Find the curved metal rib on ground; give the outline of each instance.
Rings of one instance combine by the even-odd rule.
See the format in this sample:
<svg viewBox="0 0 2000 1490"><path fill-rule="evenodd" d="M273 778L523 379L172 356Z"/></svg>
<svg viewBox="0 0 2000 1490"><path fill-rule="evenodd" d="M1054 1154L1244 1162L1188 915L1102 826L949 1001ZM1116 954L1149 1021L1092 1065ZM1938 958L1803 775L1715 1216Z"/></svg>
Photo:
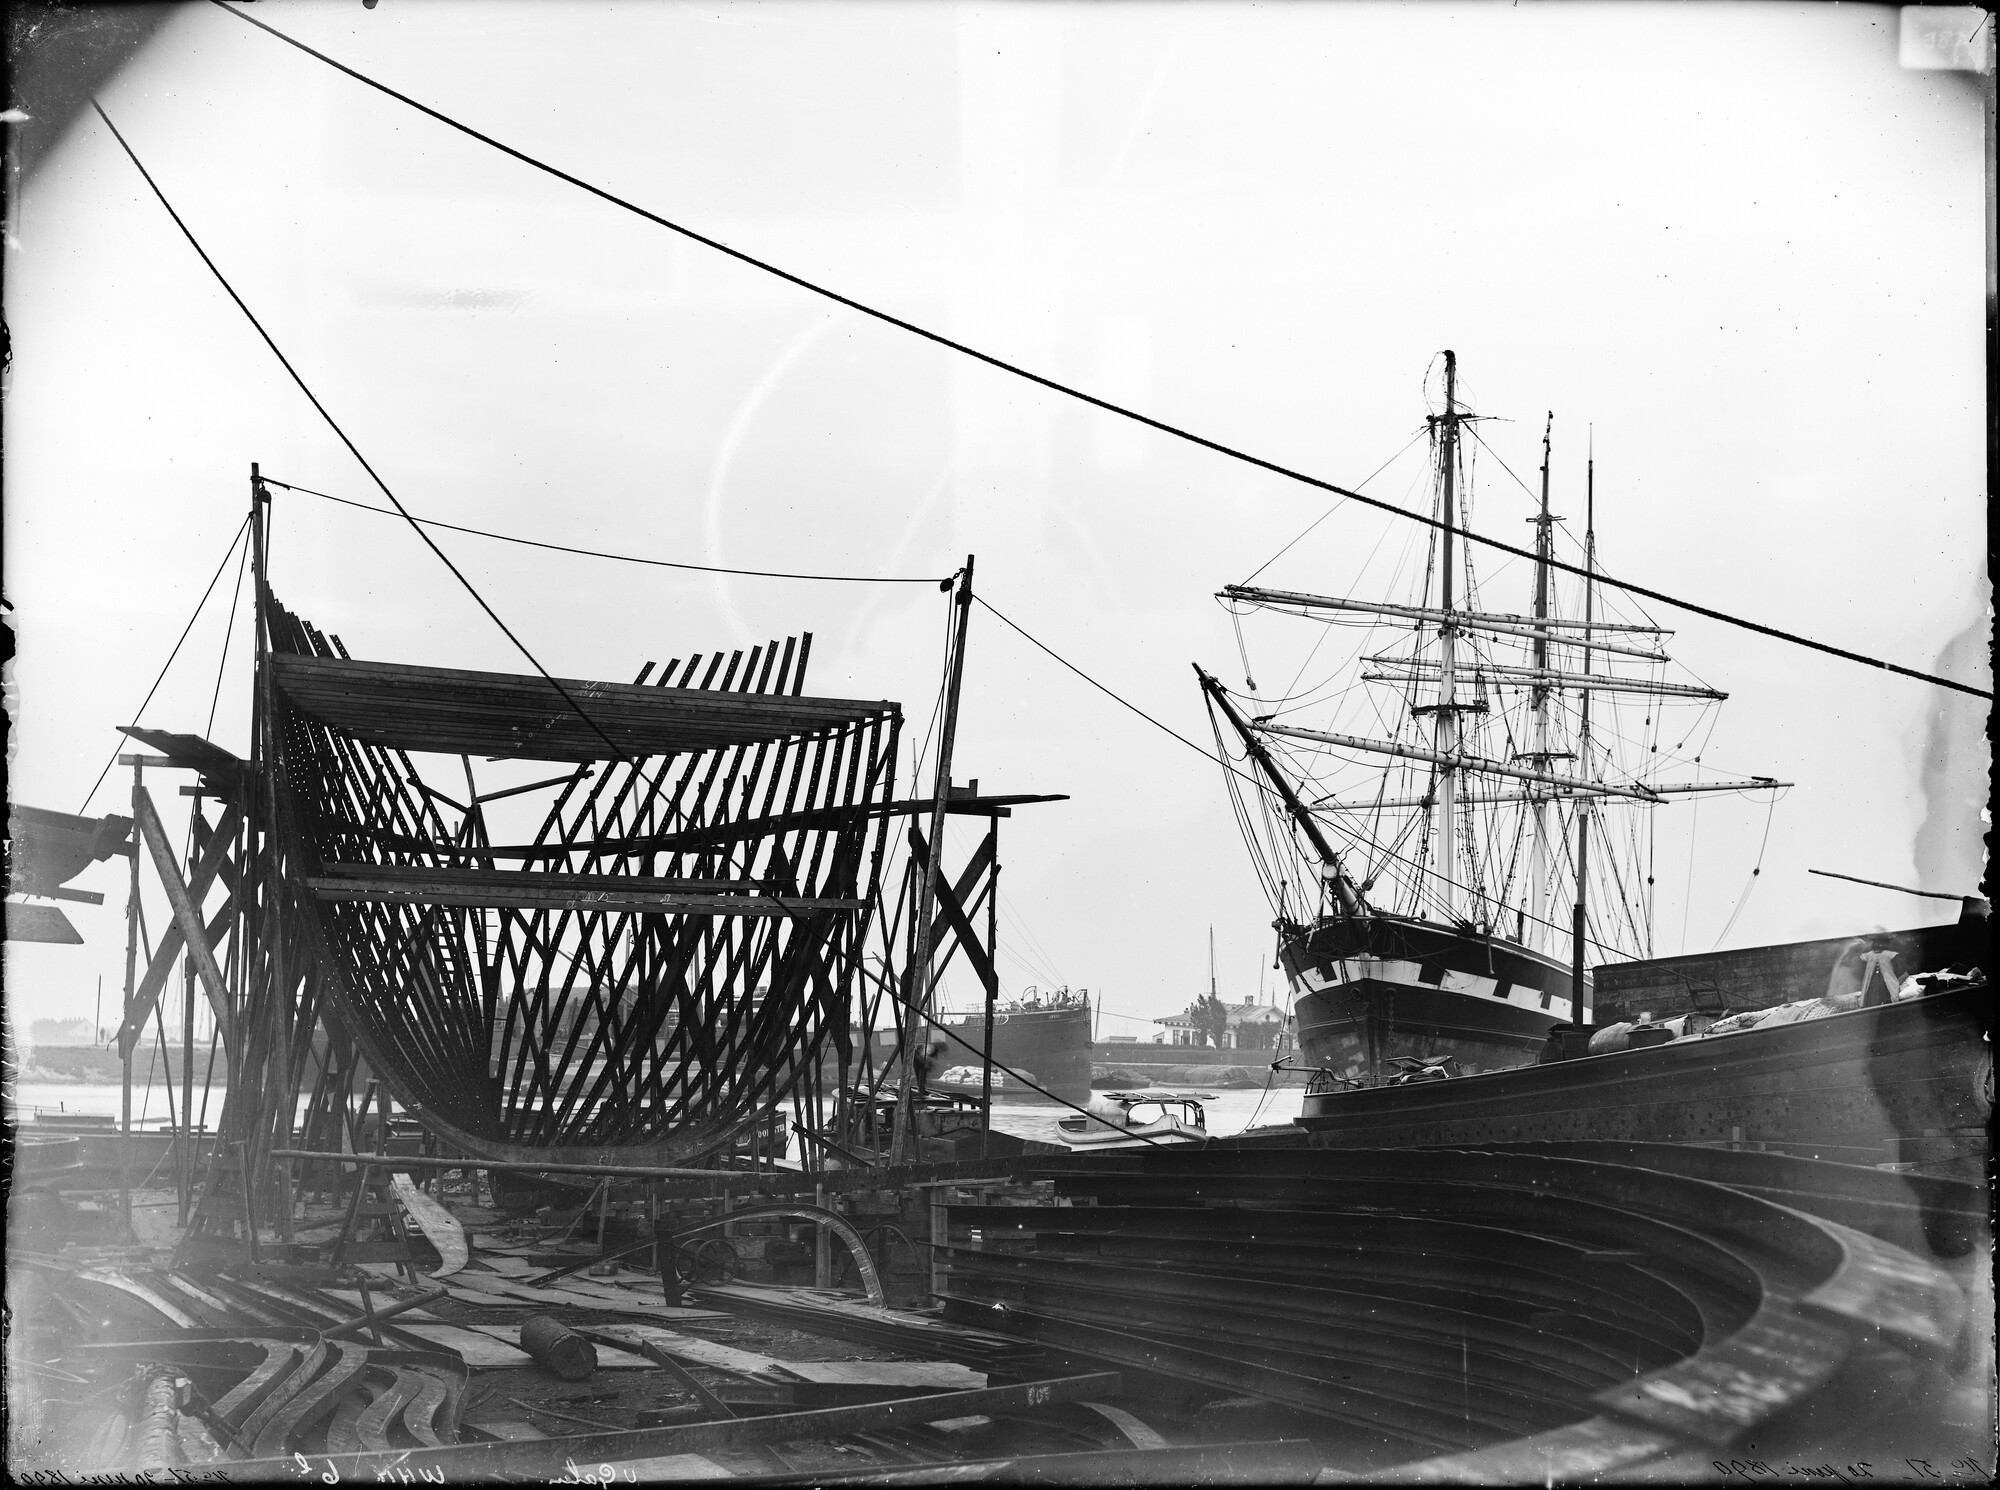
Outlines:
<svg viewBox="0 0 2000 1490"><path fill-rule="evenodd" d="M366 1347L335 1341L324 1343L327 1354L323 1367L286 1401L281 1409L270 1417L249 1445L251 1453L262 1458L282 1454L334 1412L348 1391L358 1385L368 1354Z"/></svg>
<svg viewBox="0 0 2000 1490"><path fill-rule="evenodd" d="M338 1045L351 1040L406 1107L466 1154L490 1159L661 1165L683 1164L729 1141L797 1080L814 1081L823 1044L848 1040L846 1011L886 831L901 719L897 704L801 696L809 638L670 664L655 687L354 662L333 639L267 600L277 776L274 822L291 922L314 967L289 997L295 1045L323 1012ZM565 762L561 775L519 786L480 781L474 758ZM521 811L536 819L529 869L504 868L490 830ZM411 752L445 754L450 790L420 774Z"/></svg>
<svg viewBox="0 0 2000 1490"><path fill-rule="evenodd" d="M677 1235L679 1239L711 1231L717 1231L741 1221L772 1216L793 1217L816 1221L840 1237L852 1257L870 1303L885 1307L887 1298L880 1276L860 1231L844 1216L822 1207L796 1204L766 1204L739 1208L716 1220L683 1228Z"/></svg>
<svg viewBox="0 0 2000 1490"><path fill-rule="evenodd" d="M1896 1246L1725 1182L1769 1190L1776 1173L1760 1154L1736 1170L1714 1155L1641 1167L1541 1151L1259 1149L1247 1147L1094 1157L1046 1170L1063 1196L1096 1204L951 1208L952 1223L980 1230L980 1249L952 1248L948 1315L1215 1390L1256 1393L1320 1417L1335 1440L1345 1427L1402 1445L1364 1468L1446 1452L1403 1473L1474 1480L1567 1478L1765 1435L1820 1412L1889 1411L1949 1349L1966 1322L1965 1298L1942 1270ZM1789 1171L1790 1187L1810 1186L1825 1177Z"/></svg>
<svg viewBox="0 0 2000 1490"><path fill-rule="evenodd" d="M461 1358L438 1350L408 1351L321 1340L317 1330L259 1327L254 1330L191 1330L160 1337L97 1343L77 1348L84 1357L170 1366L191 1379L211 1404L206 1416L221 1429L233 1457L282 1456L291 1449L332 1454L446 1446L456 1441L469 1371Z"/></svg>

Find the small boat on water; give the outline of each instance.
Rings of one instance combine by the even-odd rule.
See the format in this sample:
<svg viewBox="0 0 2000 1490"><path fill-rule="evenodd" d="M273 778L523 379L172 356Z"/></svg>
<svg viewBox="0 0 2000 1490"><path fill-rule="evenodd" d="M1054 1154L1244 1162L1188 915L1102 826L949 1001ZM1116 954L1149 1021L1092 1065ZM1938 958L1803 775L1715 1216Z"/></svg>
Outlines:
<svg viewBox="0 0 2000 1490"><path fill-rule="evenodd" d="M985 1067L977 1065L958 1065L946 1069L930 1081L930 1091L975 1098L984 1096L986 1079ZM991 1073L991 1095L995 1100L1012 1101L1046 1101L1041 1092L1035 1089L1042 1084L1035 1071L1018 1070L1011 1074L996 1068Z"/></svg>
<svg viewBox="0 0 2000 1490"><path fill-rule="evenodd" d="M1062 1141L1074 1148L1097 1150L1131 1149L1158 1145L1205 1142L1208 1136L1202 1102L1216 1100L1214 1093L1170 1090L1141 1090L1092 1094L1087 1107L1088 1115L1062 1119L1058 1124Z"/></svg>

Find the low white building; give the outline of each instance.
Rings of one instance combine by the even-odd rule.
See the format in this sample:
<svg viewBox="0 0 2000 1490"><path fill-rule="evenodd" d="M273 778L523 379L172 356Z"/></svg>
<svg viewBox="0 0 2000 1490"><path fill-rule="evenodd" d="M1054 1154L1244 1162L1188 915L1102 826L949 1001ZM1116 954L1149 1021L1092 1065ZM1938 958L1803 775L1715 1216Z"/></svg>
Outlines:
<svg viewBox="0 0 2000 1490"><path fill-rule="evenodd" d="M1221 1048L1268 1051L1277 1048L1291 1025L1291 1019L1279 1009L1246 996L1241 1003L1227 1007L1227 1027ZM1208 1045L1211 1028L1209 1021L1189 1011L1177 1015L1156 1019L1155 1023L1165 1027L1173 1045L1195 1047Z"/></svg>

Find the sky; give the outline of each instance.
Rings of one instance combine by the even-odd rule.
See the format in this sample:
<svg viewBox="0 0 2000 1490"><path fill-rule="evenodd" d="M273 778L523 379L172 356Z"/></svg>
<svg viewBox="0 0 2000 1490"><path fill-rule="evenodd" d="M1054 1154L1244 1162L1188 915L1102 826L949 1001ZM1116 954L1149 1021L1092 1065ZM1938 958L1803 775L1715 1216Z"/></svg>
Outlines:
<svg viewBox="0 0 2000 1490"><path fill-rule="evenodd" d="M1838 646L1988 688L1982 320L1987 291L1979 85L1967 74L1901 66L1896 9L1861 5L639 4L268 0L257 17L520 149L807 279L1173 425L1340 485L1416 506L1408 456L1442 349L1453 348L1485 441L1475 527L1523 543L1545 414L1555 412L1554 508L1579 513L1586 448L1595 453L1599 560L1608 574ZM388 100L208 4L187 5L100 98L190 227L396 495L419 516L588 548L698 563L871 576L945 577L974 553L981 599L1132 705L1204 745L1211 737L1190 662L1242 681L1236 633L1213 592L1256 571L1264 585L1335 592L1409 540L1409 524L1109 415L868 319L602 203ZM376 506L383 498L255 338L94 116L71 131L18 200L6 249L5 588L20 646L8 676L10 793L19 802L79 811L243 521L249 471ZM1962 895L1983 875L1987 703L1649 603L1687 674L1731 694L1705 744L1705 767L1797 782L1777 804L1731 796L1661 809L1655 949L1662 956L1952 920L1955 906L1807 875L1814 868ZM1224 997L1272 996L1273 934L1217 767L974 609L954 773L987 791L1068 793L1003 825L1001 972L1006 993L1068 984L1103 1001L1100 1035L1141 1034L1208 986L1210 928ZM811 693L902 700L916 740L938 692L946 601L934 586L733 579L569 557L446 532L437 541L553 674L629 680L645 662L813 630ZM527 665L433 556L394 520L280 491L271 568L280 598L365 657L514 672ZM123 860L78 878L107 904L65 907L87 945L7 949L12 1020L82 1015L123 981ZM248 748L248 638L224 644L232 562L140 722ZM1268 617L1244 628L1252 669L1290 677L1293 641ZM1481 560L1495 609L1528 609L1526 567ZM130 773L114 769L87 810L128 811ZM186 805L152 772L170 823Z"/></svg>

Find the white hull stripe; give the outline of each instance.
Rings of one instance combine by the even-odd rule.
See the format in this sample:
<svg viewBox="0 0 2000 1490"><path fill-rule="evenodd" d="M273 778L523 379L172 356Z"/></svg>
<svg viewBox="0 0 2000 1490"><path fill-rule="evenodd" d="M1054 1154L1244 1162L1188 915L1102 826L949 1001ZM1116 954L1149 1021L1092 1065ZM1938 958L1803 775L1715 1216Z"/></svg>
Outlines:
<svg viewBox="0 0 2000 1490"><path fill-rule="evenodd" d="M1295 986L1295 992L1336 992L1349 985L1363 983L1407 988L1415 992L1433 993L1441 990L1469 997L1497 996L1517 1007L1527 1007L1553 1016L1559 1023L1571 1020L1570 999L1554 996L1544 1009L1539 991L1512 985L1501 985L1493 978L1447 971L1442 985L1426 982L1418 978L1419 963L1357 958L1335 964L1343 976L1328 980L1309 967L1300 981L1307 985L1302 989ZM1517 992L1522 996L1517 1002L1511 995ZM1364 996L1367 990L1356 990Z"/></svg>

